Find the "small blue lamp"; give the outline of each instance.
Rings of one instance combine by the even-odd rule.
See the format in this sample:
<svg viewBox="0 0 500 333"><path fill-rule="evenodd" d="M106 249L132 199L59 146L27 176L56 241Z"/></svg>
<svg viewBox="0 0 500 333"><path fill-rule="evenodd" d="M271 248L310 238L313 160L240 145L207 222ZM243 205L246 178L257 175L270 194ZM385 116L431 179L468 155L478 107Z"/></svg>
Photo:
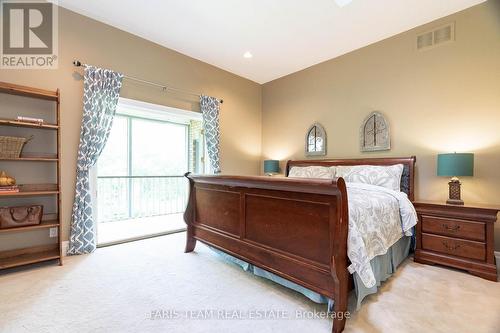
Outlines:
<svg viewBox="0 0 500 333"><path fill-rule="evenodd" d="M438 154L437 167L437 176L445 176L452 177L449 183L449 198L446 204L463 205L465 204L461 198L461 184L457 176L473 176L474 170L474 153L451 153L449 154Z"/></svg>
<svg viewBox="0 0 500 333"><path fill-rule="evenodd" d="M264 163L264 172L267 176L271 176L275 174L279 173L279 160L265 160Z"/></svg>

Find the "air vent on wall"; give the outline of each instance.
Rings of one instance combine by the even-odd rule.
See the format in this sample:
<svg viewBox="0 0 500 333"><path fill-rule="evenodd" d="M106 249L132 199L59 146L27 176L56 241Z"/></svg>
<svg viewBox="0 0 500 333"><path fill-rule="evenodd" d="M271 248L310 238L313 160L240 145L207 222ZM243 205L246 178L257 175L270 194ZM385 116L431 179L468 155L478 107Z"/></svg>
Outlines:
<svg viewBox="0 0 500 333"><path fill-rule="evenodd" d="M416 42L417 50L423 50L449 42L454 41L455 37L455 23L451 23L446 25L418 35Z"/></svg>

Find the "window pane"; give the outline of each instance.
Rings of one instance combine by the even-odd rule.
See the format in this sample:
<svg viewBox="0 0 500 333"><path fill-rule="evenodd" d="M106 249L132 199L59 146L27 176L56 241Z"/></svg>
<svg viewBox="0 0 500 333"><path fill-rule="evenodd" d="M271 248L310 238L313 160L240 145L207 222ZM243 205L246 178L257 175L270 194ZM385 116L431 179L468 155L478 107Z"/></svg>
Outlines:
<svg viewBox="0 0 500 333"><path fill-rule="evenodd" d="M115 116L109 138L103 151L98 160L98 177L109 176L127 176L128 170L128 159L127 161L128 150L127 146L128 142L127 133L128 132L127 117ZM127 179L119 178L98 178L97 184L98 196L98 217L99 221L110 221L128 218L128 198L129 188Z"/></svg>
<svg viewBox="0 0 500 333"><path fill-rule="evenodd" d="M132 121L132 133L131 135L132 145L131 149L132 153L132 174L136 176L151 176L174 175L181 175L188 171L187 150L187 126L163 122L138 119L133 118Z"/></svg>
<svg viewBox="0 0 500 333"><path fill-rule="evenodd" d="M109 138L103 151L98 160L98 176L126 176L128 167L127 156L127 117L115 116Z"/></svg>
<svg viewBox="0 0 500 333"><path fill-rule="evenodd" d="M190 120L189 138L190 142L189 143L190 147L189 148L190 160L189 162L190 170L188 170L197 174L201 174L205 172L205 166L204 168L205 158L205 145L203 135L202 126L202 122L197 120Z"/></svg>

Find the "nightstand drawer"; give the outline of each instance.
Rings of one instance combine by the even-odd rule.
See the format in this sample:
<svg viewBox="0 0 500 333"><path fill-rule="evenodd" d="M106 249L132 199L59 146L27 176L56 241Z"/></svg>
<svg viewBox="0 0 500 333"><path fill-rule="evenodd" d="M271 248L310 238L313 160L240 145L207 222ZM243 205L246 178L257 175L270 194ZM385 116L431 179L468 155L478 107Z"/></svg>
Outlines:
<svg viewBox="0 0 500 333"><path fill-rule="evenodd" d="M485 242L485 223L479 222L474 222L445 218L425 216L422 216L422 231L426 233L430 233L467 239Z"/></svg>
<svg viewBox="0 0 500 333"><path fill-rule="evenodd" d="M456 256L478 260L486 261L486 247L484 243L472 241L457 239L449 237L427 234L422 234L422 249L434 251Z"/></svg>

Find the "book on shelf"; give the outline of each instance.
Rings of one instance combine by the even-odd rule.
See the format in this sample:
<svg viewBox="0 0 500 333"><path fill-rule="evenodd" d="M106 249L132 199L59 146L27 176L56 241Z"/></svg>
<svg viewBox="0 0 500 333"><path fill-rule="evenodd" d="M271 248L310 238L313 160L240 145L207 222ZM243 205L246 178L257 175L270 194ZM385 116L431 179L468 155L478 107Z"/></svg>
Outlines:
<svg viewBox="0 0 500 333"><path fill-rule="evenodd" d="M19 192L19 187L16 185L12 186L0 186L0 193L15 193Z"/></svg>
<svg viewBox="0 0 500 333"><path fill-rule="evenodd" d="M42 124L44 123L44 120L40 118L35 118L22 116L18 116L17 119L18 121L31 123Z"/></svg>

